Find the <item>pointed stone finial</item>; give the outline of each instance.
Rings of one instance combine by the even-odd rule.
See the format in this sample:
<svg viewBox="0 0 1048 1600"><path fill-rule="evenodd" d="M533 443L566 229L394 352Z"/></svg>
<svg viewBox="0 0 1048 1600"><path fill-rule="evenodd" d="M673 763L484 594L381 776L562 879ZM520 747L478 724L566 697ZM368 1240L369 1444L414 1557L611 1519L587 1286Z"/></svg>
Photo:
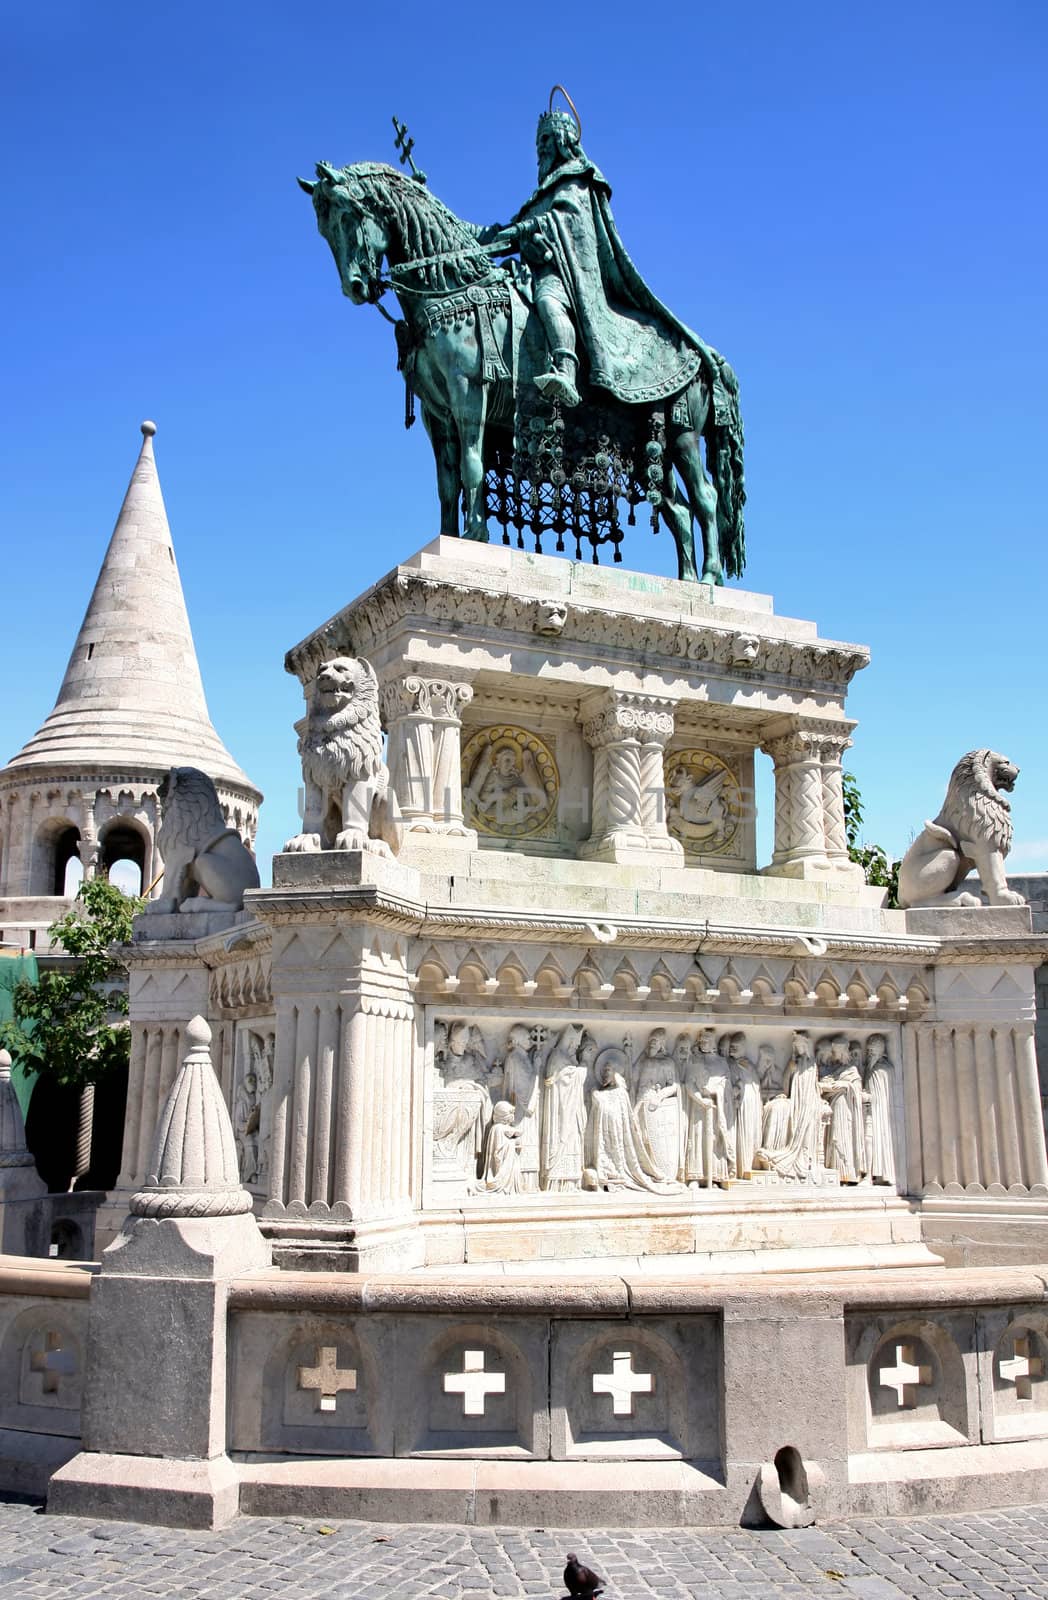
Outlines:
<svg viewBox="0 0 1048 1600"><path fill-rule="evenodd" d="M26 1146L24 1122L20 1105L11 1080L12 1058L7 1049L0 1049L0 1168L9 1168L33 1166L35 1161Z"/></svg>
<svg viewBox="0 0 1048 1600"><path fill-rule="evenodd" d="M157 1218L209 1218L240 1215L252 1210L252 1196L241 1186L234 1135L227 1107L212 1065L210 1052L211 1030L205 1019L197 1014L185 1026L186 1053L161 1112L145 1187L131 1197L130 1210L133 1216Z"/></svg>
<svg viewBox="0 0 1048 1600"><path fill-rule="evenodd" d="M60 762L63 775L82 766L131 769L193 765L205 771L221 786L252 793L253 786L223 745L210 720L177 565L153 447L156 424L148 418L140 423L142 438L139 454L53 710L38 731L8 765L10 769L53 768Z"/></svg>

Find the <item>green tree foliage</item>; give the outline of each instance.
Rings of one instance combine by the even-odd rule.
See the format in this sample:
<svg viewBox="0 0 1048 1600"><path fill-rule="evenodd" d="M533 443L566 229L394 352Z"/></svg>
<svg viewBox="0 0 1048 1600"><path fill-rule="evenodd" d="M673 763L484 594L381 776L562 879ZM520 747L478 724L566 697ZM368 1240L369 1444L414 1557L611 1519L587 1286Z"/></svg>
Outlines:
<svg viewBox="0 0 1048 1600"><path fill-rule="evenodd" d="M132 917L142 908L144 901L127 896L105 879L83 882L71 910L49 928L50 937L67 955L78 958L66 968L43 970L35 982L24 980L15 986L12 997L14 1020L0 1023L0 1043L27 1067L70 1087L81 1088L99 1081L129 1061L130 1037L126 983L127 967L113 949L130 941Z"/></svg>
<svg viewBox="0 0 1048 1600"><path fill-rule="evenodd" d="M846 837L850 859L862 867L868 884L888 889L887 905L892 908L898 907L898 885L899 861L889 858L882 846L861 841L861 828L864 816L860 789L853 774L843 772L843 783Z"/></svg>

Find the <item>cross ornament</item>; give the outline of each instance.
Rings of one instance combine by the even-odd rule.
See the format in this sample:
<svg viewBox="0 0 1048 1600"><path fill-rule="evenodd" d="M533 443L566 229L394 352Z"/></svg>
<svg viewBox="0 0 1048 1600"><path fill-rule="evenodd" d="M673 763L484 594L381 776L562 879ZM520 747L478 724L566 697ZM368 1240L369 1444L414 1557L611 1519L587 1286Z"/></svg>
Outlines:
<svg viewBox="0 0 1048 1600"><path fill-rule="evenodd" d="M651 1394L654 1389L654 1374L635 1373L632 1369L632 1354L627 1351L615 1351L612 1356L612 1372L608 1374L592 1374L592 1388L594 1394L610 1394L612 1398L612 1411L615 1416L632 1416L635 1410L635 1395L639 1393Z"/></svg>
<svg viewBox="0 0 1048 1600"><path fill-rule="evenodd" d="M54 1332L46 1332L43 1348L32 1353L30 1363L31 1371L42 1374L42 1392L53 1394L58 1394L62 1377L75 1375L76 1363L74 1354L65 1348L62 1335Z"/></svg>
<svg viewBox="0 0 1048 1600"><path fill-rule="evenodd" d="M1014 1339L1012 1358L998 1360L998 1371L1003 1381L1015 1383L1016 1399L1029 1401L1032 1397L1032 1378L1042 1376L1044 1371L1044 1359L1031 1352L1031 1339L1027 1336L1019 1336Z"/></svg>
<svg viewBox="0 0 1048 1600"><path fill-rule="evenodd" d="M336 1412L338 1392L355 1391L357 1387L357 1373L355 1369L340 1369L337 1365L337 1347L318 1347L316 1367L301 1366L298 1370L298 1385L300 1389L317 1391L316 1409L325 1412Z"/></svg>
<svg viewBox="0 0 1048 1600"><path fill-rule="evenodd" d="M915 1359L915 1349L911 1345L898 1343L895 1350L896 1366L879 1369L879 1384L896 1390L898 1407L913 1409L917 1404L917 1388L932 1384L932 1370L930 1366L917 1363Z"/></svg>
<svg viewBox="0 0 1048 1600"><path fill-rule="evenodd" d="M408 137L408 129L406 124L400 122L394 114L392 120L396 135L395 146L399 153L400 165L409 165L412 178L424 186L427 182L427 175L417 167L413 159L412 154L415 144L414 137Z"/></svg>
<svg viewBox="0 0 1048 1600"><path fill-rule="evenodd" d="M483 1350L465 1350L463 1354L463 1371L459 1373L448 1373L444 1375L443 1386L445 1393L458 1393L462 1395L464 1416L484 1416L487 1394L505 1394L506 1378L504 1373L485 1372L485 1355Z"/></svg>

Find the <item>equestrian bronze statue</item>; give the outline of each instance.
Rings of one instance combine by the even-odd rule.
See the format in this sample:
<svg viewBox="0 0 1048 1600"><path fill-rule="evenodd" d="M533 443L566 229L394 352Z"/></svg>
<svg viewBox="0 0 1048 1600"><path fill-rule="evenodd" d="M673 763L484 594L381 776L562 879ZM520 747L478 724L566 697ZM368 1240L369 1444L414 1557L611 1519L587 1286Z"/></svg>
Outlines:
<svg viewBox="0 0 1048 1600"><path fill-rule="evenodd" d="M376 304L391 289L403 314L395 323L399 362L406 381L408 424L416 395L436 459L442 533L487 542L490 522L500 524L504 543L530 532L539 554L543 535L574 541L576 555L609 543L620 561L622 506L633 524L638 505L648 505L654 529L661 519L676 541L679 577L714 584L741 575L745 561L743 443L737 381L732 367L652 295L624 248L610 210L610 185L582 149L578 116L550 109L538 120L538 187L508 224L481 227L461 220L432 194L410 156L414 142L395 118L397 141L411 174L383 163L363 162L339 169L320 162L315 181L298 180L313 199L320 231L332 249L344 294L356 304ZM704 543L701 575L695 564L694 523Z"/></svg>

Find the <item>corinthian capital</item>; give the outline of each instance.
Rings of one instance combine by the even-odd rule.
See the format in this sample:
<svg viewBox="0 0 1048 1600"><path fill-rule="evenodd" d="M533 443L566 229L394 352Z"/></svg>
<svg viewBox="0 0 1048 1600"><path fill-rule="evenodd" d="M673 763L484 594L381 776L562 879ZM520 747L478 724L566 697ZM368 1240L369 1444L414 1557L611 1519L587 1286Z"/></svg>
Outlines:
<svg viewBox="0 0 1048 1600"><path fill-rule="evenodd" d="M674 732L674 701L667 698L609 690L603 704L597 705L583 723L583 734L588 744L596 749L630 740L643 744L665 744Z"/></svg>
<svg viewBox="0 0 1048 1600"><path fill-rule="evenodd" d="M423 677L416 674L409 674L385 684L380 692L383 720L387 725L407 716L416 716L435 721L459 722L463 711L473 698L473 688L465 683L443 679Z"/></svg>
<svg viewBox="0 0 1048 1600"><path fill-rule="evenodd" d="M776 766L785 766L806 760L819 758L822 742L819 736L812 732L801 730L795 730L773 739L762 742L761 749L771 756Z"/></svg>

